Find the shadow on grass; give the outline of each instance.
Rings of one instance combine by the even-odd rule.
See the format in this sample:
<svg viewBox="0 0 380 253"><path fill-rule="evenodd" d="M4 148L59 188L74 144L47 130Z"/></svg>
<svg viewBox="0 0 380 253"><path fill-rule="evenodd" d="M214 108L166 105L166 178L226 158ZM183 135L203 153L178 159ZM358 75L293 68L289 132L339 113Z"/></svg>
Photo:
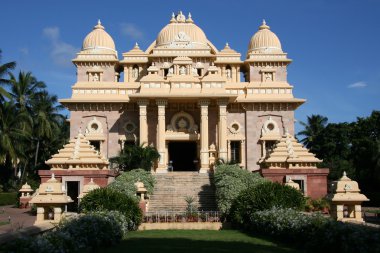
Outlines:
<svg viewBox="0 0 380 253"><path fill-rule="evenodd" d="M108 253L115 252L123 252L126 250L129 252L149 253L156 252L174 253L182 252L180 253L195 252L199 253L206 252L236 252L243 253L247 252L264 253L291 252L289 253L298 252L299 251L276 244L270 240L247 236L243 233L236 231L208 231L165 231L161 232L155 231L141 231L137 232L133 232L119 244L106 249L99 249L99 252L104 252Z"/></svg>
<svg viewBox="0 0 380 253"><path fill-rule="evenodd" d="M155 239L151 238L134 238L123 241L113 248L99 251L100 252L124 252L125 248L129 252L150 253L155 252L178 253L178 252L185 253L190 252L188 253L217 252L237 252L242 253L246 252L265 253L288 252L297 252L294 250L277 246L265 245L257 245L245 242L234 242L212 241L193 240L180 238L170 238L172 239L164 238L160 239L160 238Z"/></svg>

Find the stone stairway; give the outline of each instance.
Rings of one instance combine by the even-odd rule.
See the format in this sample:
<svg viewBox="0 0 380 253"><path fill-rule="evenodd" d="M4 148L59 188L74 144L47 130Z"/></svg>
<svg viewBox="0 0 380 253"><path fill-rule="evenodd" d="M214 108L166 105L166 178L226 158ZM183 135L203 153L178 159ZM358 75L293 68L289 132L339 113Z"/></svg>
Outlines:
<svg viewBox="0 0 380 253"><path fill-rule="evenodd" d="M213 211L217 210L215 199L215 188L213 184L213 174L200 174L197 172L172 172L165 174L155 174L156 182L153 195L150 196L149 207L149 212L166 211L185 211L187 205L185 201L185 196L192 196L196 199L194 203L198 206L198 210L209 211Z"/></svg>

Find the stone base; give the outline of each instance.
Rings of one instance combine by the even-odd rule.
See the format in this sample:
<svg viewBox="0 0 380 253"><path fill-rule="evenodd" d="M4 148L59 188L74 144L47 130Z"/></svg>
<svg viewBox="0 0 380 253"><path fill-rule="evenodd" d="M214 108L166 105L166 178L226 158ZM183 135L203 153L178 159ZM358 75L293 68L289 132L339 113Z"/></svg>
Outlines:
<svg viewBox="0 0 380 253"><path fill-rule="evenodd" d="M305 195L314 199L319 198L325 197L327 194L327 176L330 170L325 168L321 169L310 168L310 169L306 168L300 169L283 169L261 169L262 176L274 182L285 183L287 175L293 179L300 177L304 177L305 188L306 190Z"/></svg>

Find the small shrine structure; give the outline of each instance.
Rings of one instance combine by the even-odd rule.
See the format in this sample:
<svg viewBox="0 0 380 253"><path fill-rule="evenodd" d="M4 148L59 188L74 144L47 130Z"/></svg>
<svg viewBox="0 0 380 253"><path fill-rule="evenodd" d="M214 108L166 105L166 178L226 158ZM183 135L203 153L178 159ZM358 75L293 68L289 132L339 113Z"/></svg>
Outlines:
<svg viewBox="0 0 380 253"><path fill-rule="evenodd" d="M290 180L294 183L298 184L301 191L307 196L314 198L320 198L325 196L327 192L327 176L329 172L329 169L323 168L317 168L317 164L323 162L305 148L290 134L286 133L275 145L272 152L271 152L264 158L260 164L261 166L261 172L264 177L276 182L285 183Z"/></svg>
<svg viewBox="0 0 380 253"><path fill-rule="evenodd" d="M364 222L362 215L361 205L363 201L370 201L365 195L360 193L360 190L357 182L352 180L347 176L346 172L344 172L342 177L337 181L333 182L332 187L332 192L329 198L332 203L332 209L331 213L333 218L337 219L339 221L359 222L360 223Z"/></svg>
<svg viewBox="0 0 380 253"><path fill-rule="evenodd" d="M145 214L148 210L149 200L148 202L149 197L147 195L147 190L142 182L137 182L134 184L136 188L136 194L139 199L139 206L143 213Z"/></svg>
<svg viewBox="0 0 380 253"><path fill-rule="evenodd" d="M19 191L21 193L19 201L20 201L20 208L28 208L29 206L29 202L32 198L32 197L31 193L34 192L34 191L28 183L26 182L21 188Z"/></svg>
<svg viewBox="0 0 380 253"><path fill-rule="evenodd" d="M65 206L73 201L70 197L66 195L64 188L61 182L56 179L53 172L50 179L40 185L37 194L28 202L31 204L35 204L37 208L37 217L35 223L36 224L47 221L51 221L57 223L62 219L62 213L66 210Z"/></svg>
<svg viewBox="0 0 380 253"><path fill-rule="evenodd" d="M116 173L115 171L109 169L109 161L101 155L101 153L95 149L86 138L80 131L78 135L72 139L50 159L45 163L52 168L49 170L39 170L39 174L42 183L46 182L54 172L56 178L60 180L68 195L73 199L74 203L68 206L68 211L76 211L77 209L80 194L84 193L84 186L92 181L100 187L104 187L114 180Z"/></svg>

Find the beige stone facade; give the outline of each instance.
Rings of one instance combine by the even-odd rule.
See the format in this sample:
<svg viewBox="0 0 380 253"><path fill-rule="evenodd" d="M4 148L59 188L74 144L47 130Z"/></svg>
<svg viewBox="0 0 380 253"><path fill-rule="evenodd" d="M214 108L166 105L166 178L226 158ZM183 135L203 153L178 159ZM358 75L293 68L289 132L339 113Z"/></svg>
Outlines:
<svg viewBox="0 0 380 253"><path fill-rule="evenodd" d="M113 157L128 143L155 145L161 157L154 171L158 173L166 173L170 164L177 170L198 170L202 172L210 171L216 159L235 160L250 171L260 170L260 164L277 140L287 132L294 135L294 111L306 100L293 97L293 86L287 82L287 67L291 61L283 51L280 41L264 21L249 43L249 47L243 57L228 44L222 49L218 49L210 42L202 29L196 25L190 14L186 16L180 12L170 18L168 24L158 33L157 38L147 49L143 50L137 44L119 59L113 39L99 22L84 40L82 49L73 61L77 68L77 82L73 85L71 98L59 100L70 110L70 126L71 138L75 137L80 130L105 158Z"/></svg>

